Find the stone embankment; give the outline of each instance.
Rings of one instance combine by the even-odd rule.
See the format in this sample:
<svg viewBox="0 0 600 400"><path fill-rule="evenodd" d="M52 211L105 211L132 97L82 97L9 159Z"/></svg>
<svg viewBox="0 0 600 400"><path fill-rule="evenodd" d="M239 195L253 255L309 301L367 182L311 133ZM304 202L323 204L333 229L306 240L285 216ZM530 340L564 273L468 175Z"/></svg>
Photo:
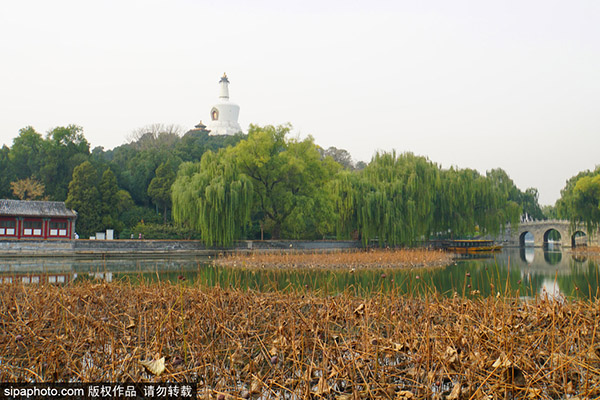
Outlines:
<svg viewBox="0 0 600 400"><path fill-rule="evenodd" d="M361 243L357 241L296 241L292 240L246 241L238 241L233 246L225 248L206 247L201 241L187 240L83 240L0 240L0 256L24 256L28 257L35 256L83 256L112 255L121 257L134 256L142 254L147 255L181 254L210 255L226 252L291 250L306 251L330 251L357 248L361 248Z"/></svg>

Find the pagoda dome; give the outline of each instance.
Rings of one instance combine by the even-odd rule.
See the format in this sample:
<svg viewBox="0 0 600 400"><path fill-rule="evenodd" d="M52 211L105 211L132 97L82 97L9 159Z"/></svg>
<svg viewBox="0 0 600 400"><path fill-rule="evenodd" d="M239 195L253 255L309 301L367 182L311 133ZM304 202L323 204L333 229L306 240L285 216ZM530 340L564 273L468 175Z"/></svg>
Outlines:
<svg viewBox="0 0 600 400"><path fill-rule="evenodd" d="M219 82L220 86L220 95L217 103L212 106L210 113L210 121L207 128L210 132L210 135L233 135L242 132L242 130L238 122L240 106L230 101L228 88L229 82L227 75L224 73Z"/></svg>

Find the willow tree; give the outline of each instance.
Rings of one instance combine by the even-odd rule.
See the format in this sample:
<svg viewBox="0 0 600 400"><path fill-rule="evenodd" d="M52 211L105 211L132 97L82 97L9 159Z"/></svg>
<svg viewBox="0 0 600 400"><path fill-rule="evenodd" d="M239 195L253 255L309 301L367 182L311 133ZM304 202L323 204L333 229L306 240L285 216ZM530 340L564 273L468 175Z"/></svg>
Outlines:
<svg viewBox="0 0 600 400"><path fill-rule="evenodd" d="M586 176L579 179L576 184L573 193L573 208L571 216L573 221L580 221L586 224L587 229L590 234L594 233L600 224L600 175L594 176Z"/></svg>
<svg viewBox="0 0 600 400"><path fill-rule="evenodd" d="M520 205L509 199L511 191L518 190L503 171L495 171L488 176L482 176L476 170L451 168L445 171L427 159L408 153L397 156L395 152L376 154L369 165L358 173L340 173L330 185L338 218L338 235L347 236L354 228L358 231L365 245L372 239L378 239L380 245L411 245L419 241L428 239L433 234L448 234L462 236L488 232L496 233L507 223L517 223L521 210Z"/></svg>
<svg viewBox="0 0 600 400"><path fill-rule="evenodd" d="M181 165L176 179L172 187L173 216L176 223L187 226L200 231L203 240L208 246L217 245L227 246L232 244L234 240L240 238L249 222L252 203L252 184L248 177L240 172L230 153L221 149L217 154L207 151L203 156L200 163L185 163Z"/></svg>
<svg viewBox="0 0 600 400"><path fill-rule="evenodd" d="M489 233L496 234L504 229L507 224L514 226L518 225L520 217L522 213L522 206L512 199L510 191L514 189L518 190L510 180L511 185L501 185L491 177L489 171L485 178L477 179L475 187L475 203L473 204L475 211L475 217L481 233Z"/></svg>
<svg viewBox="0 0 600 400"><path fill-rule="evenodd" d="M600 190L598 187L600 179L600 165L593 171L587 170L579 173L568 180L565 186L561 191L561 197L556 203L556 209L558 217L570 220L574 227L578 223L582 222L586 224L589 232L594 232L600 223Z"/></svg>
<svg viewBox="0 0 600 400"><path fill-rule="evenodd" d="M485 177L471 169L451 169L441 171L439 192L436 198L436 232L450 232L454 235L459 236L472 235L478 233L498 233L507 223L517 224L522 210L520 205L510 199L514 191L521 193L502 170L491 170Z"/></svg>
<svg viewBox="0 0 600 400"><path fill-rule="evenodd" d="M291 125L263 126L250 125L247 138L228 150L234 159L240 171L250 179L253 185L255 202L254 215L261 227L275 239L282 237L301 238L308 238L325 235L329 231L333 231L333 208L329 194L324 188L341 167L330 157L322 157L311 137L301 140L285 137L291 130Z"/></svg>
<svg viewBox="0 0 600 400"><path fill-rule="evenodd" d="M432 226L434 213L434 200L438 183L438 166L423 157L418 157L408 152L397 157L396 152L376 154L369 165L359 174L355 184L354 203L357 228L365 245L371 239L378 238L380 245L409 245L428 237Z"/></svg>
<svg viewBox="0 0 600 400"><path fill-rule="evenodd" d="M327 184L327 190L330 194L333 202L333 206L336 217L335 231L338 239L346 239L351 237L353 232L356 230L355 203L356 191L355 193L356 181L358 174L345 170L338 172L338 175Z"/></svg>

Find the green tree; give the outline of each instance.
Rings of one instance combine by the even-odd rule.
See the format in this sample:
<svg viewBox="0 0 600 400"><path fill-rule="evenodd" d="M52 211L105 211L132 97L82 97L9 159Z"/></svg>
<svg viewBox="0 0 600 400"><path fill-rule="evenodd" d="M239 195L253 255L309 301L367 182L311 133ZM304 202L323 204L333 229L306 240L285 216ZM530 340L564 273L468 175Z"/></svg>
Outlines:
<svg viewBox="0 0 600 400"><path fill-rule="evenodd" d="M527 188L525 192L521 192L517 202L521 205L524 214L526 214L535 220L541 220L546 219L545 213L543 211L538 201L539 197L539 191L535 188Z"/></svg>
<svg viewBox="0 0 600 400"><path fill-rule="evenodd" d="M99 192L96 185L98 179L96 171L90 162L86 161L74 169L73 174L73 178L69 185L69 190L65 204L69 208L78 212L77 225L77 230L82 235L88 236L94 233L100 228L102 221L102 209Z"/></svg>
<svg viewBox="0 0 600 400"><path fill-rule="evenodd" d="M600 175L594 176L584 176L578 180L573 191L573 208L571 218L575 221L581 221L586 224L588 232L594 232L600 224Z"/></svg>
<svg viewBox="0 0 600 400"><path fill-rule="evenodd" d="M355 189L357 186L358 173L352 173L345 170L340 172L327 184L327 190L332 198L333 208L336 223L334 227L338 239L347 239L353 236L353 233L357 231L357 225L355 209L356 194Z"/></svg>
<svg viewBox="0 0 600 400"><path fill-rule="evenodd" d="M291 126L272 126L260 127L251 125L247 139L239 142L236 146L221 150L217 153L205 152L200 165L186 163L181 166L173 188L173 218L180 224L188 221L202 232L203 239L208 243L226 244L241 236L251 211L252 221L274 239L283 236L294 238L307 237L321 237L334 230L333 199L325 186L341 167L329 157L323 159L311 137L302 141L285 138Z"/></svg>
<svg viewBox="0 0 600 400"><path fill-rule="evenodd" d="M561 191L561 198L557 201L555 206L556 212L559 218L568 219L574 224L581 222L588 224L588 231L599 223L596 218L595 209L598 205L595 195L596 185L596 178L600 176L600 166L597 166L595 170L591 170L583 171L572 177L567 181L565 186Z"/></svg>
<svg viewBox="0 0 600 400"><path fill-rule="evenodd" d="M516 196L520 193L513 182L502 169L489 170L484 177L475 170L467 169L451 169L442 171L440 182L440 189L437 199L435 226L434 231L441 232L449 231L452 236L468 236L489 233L495 234L504 229L507 224L517 225L522 211L521 206L510 198Z"/></svg>
<svg viewBox="0 0 600 400"><path fill-rule="evenodd" d="M355 169L355 166L352 157L348 151L344 149L339 149L333 146L332 146L325 150L320 150L324 158L325 157L330 157L336 162L341 165L344 169L351 170Z"/></svg>
<svg viewBox="0 0 600 400"><path fill-rule="evenodd" d="M412 244L429 236L434 213L434 200L438 171L437 166L425 158L406 153L398 157L395 152L389 153L377 153L369 165L360 174L356 184L354 203L357 227L365 245L372 239L378 239L381 246L386 244L391 246Z"/></svg>
<svg viewBox="0 0 600 400"><path fill-rule="evenodd" d="M544 215L544 219L548 220L549 219L558 219L558 216L557 211L555 206L547 205L541 207L542 211Z"/></svg>
<svg viewBox="0 0 600 400"><path fill-rule="evenodd" d="M180 140L179 134L180 128L172 125L154 124L137 130L132 133L132 142L114 149L110 155L111 159L110 166L116 174L119 184L130 193L136 204L146 207L151 205L151 200L148 194L148 188L158 166L169 159L176 158L176 165L182 161L172 154Z"/></svg>
<svg viewBox="0 0 600 400"><path fill-rule="evenodd" d="M33 127L29 126L20 130L18 135L13 141L13 145L10 151L9 157L12 164L16 179L23 179L29 177L39 178L41 165L45 157L45 148L43 136L36 132Z"/></svg>
<svg viewBox="0 0 600 400"><path fill-rule="evenodd" d="M483 177L476 171L467 169L461 170L453 168L444 171L426 158L407 153L397 156L395 152L376 154L369 165L362 171L351 173L340 173L328 187L333 195L338 224L337 229L338 236L346 237L354 231L358 232L365 245L375 238L382 245L412 245L433 235L465 236L489 232L496 233L507 223L518 223L521 207L509 198L509 192L514 189L512 182L503 171L494 171Z"/></svg>
<svg viewBox="0 0 600 400"><path fill-rule="evenodd" d="M66 198L68 189L68 185L72 177L74 168L89 159L89 144L84 136L82 127L75 125L69 125L65 127L57 127L51 130L47 135L44 148L45 152L42 165L39 172L41 179L46 183L46 190L51 199L60 201Z"/></svg>
<svg viewBox="0 0 600 400"><path fill-rule="evenodd" d="M5 145L4 144L0 150L0 198L8 198L12 196L12 191L10 186L10 182L14 181L14 173L12 164L10 158L10 148Z"/></svg>
<svg viewBox="0 0 600 400"><path fill-rule="evenodd" d="M247 136L241 133L233 135L219 135L211 136L207 130L195 129L184 134L176 145L175 148L175 154L184 161L189 161L196 162L200 161L203 154L209 150L216 152L221 148L225 148L229 146L234 146L242 140L246 138Z"/></svg>
<svg viewBox="0 0 600 400"><path fill-rule="evenodd" d="M325 191L325 185L341 167L329 157L323 160L311 136L303 141L285 138L291 129L291 125L270 126L260 127L252 124L249 129L247 140L243 140L229 150L241 173L250 178L254 192L254 215L264 230L276 239L283 235L296 238L309 236L317 234L323 235L332 224L330 219L333 215L332 200Z"/></svg>
<svg viewBox="0 0 600 400"><path fill-rule="evenodd" d="M100 228L101 230L110 229L114 229L118 232L123 231L124 225L119 219L119 211L120 197L119 189L115 175L109 167L103 174L98 186L101 208L101 221Z"/></svg>
<svg viewBox="0 0 600 400"><path fill-rule="evenodd" d="M148 188L148 194L156 206L163 209L163 223L166 224L167 220L168 210L171 206L171 189L176 177L176 172L175 174L176 167L170 159L165 162L161 163L156 170L156 175L152 180Z"/></svg>
<svg viewBox="0 0 600 400"><path fill-rule="evenodd" d="M217 245L228 246L241 236L249 222L252 202L252 184L249 179L236 168L236 163L231 159L231 155L222 150L216 154L210 151L206 152L202 158L200 164L186 163L181 165L175 182L172 189L173 203L173 218L181 226L186 226L200 231L202 239L208 246Z"/></svg>

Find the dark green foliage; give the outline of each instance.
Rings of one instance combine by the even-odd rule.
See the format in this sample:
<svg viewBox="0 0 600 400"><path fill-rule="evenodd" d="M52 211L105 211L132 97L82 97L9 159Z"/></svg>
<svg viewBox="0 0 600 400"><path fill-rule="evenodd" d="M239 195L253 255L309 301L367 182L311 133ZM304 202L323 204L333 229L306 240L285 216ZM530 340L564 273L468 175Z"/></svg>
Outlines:
<svg viewBox="0 0 600 400"><path fill-rule="evenodd" d="M203 131L196 129L187 132L175 146L175 154L184 161L188 161L197 162L201 160L203 154L207 151L217 152L221 148L225 148L229 146L234 146L241 140L245 139L247 136L241 133L232 136L220 135L210 136L207 131Z"/></svg>
<svg viewBox="0 0 600 400"><path fill-rule="evenodd" d="M14 180L30 177L36 178L40 177L40 171L44 154L45 143L42 135L36 132L32 126L20 129L18 136L13 141L13 145L9 155L15 175Z"/></svg>
<svg viewBox="0 0 600 400"><path fill-rule="evenodd" d="M97 186L98 178L98 174L90 162L86 161L74 169L73 178L69 185L69 192L65 203L67 207L74 210L78 213L77 224L77 231L81 237L86 237L91 235L98 231L101 226L102 220L102 207L100 199L100 195Z"/></svg>
<svg viewBox="0 0 600 400"><path fill-rule="evenodd" d="M139 239L139 234L142 234L142 239L179 240L200 240L200 235L197 231L183 227L167 224L145 223L140 223L131 228L129 237L125 236L119 237L122 239L127 239L131 238L131 234L133 235L133 239Z"/></svg>
<svg viewBox="0 0 600 400"><path fill-rule="evenodd" d="M592 176L587 176L580 178L577 182L573 191L573 203L572 218L575 220L584 222L587 226L588 232L594 232L600 224L600 175Z"/></svg>
<svg viewBox="0 0 600 400"><path fill-rule="evenodd" d="M272 126L260 127L251 125L247 139L240 141L237 145L215 153L207 152L202 158L201 165L183 164L173 187L174 215L176 222L201 229L203 239L209 244L229 244L244 233L252 215L254 234L262 237L264 232L271 238L287 237L291 238L322 237L335 229L335 223L332 199L325 187L327 183L341 167L330 158L322 158L311 138L301 141L286 138L290 126Z"/></svg>
<svg viewBox="0 0 600 400"><path fill-rule="evenodd" d="M48 133L44 146L45 152L39 174L46 187L46 192L52 200L61 200L66 197L68 185L71 180L74 168L89 159L89 144L85 138L81 127L74 125L70 125L66 127L59 127L55 128Z"/></svg>
<svg viewBox="0 0 600 400"><path fill-rule="evenodd" d="M101 222L100 226L102 231L108 229L113 229L117 232L122 231L125 227L122 221L119 220L120 209L123 193L120 193L114 173L113 173L109 167L103 174L98 187L100 197L101 213Z"/></svg>
<svg viewBox="0 0 600 400"><path fill-rule="evenodd" d="M345 169L350 170L354 170L355 166L351 154L347 150L343 149L339 149L332 146L325 150L319 149L323 157L330 157L336 162L341 165Z"/></svg>
<svg viewBox="0 0 600 400"><path fill-rule="evenodd" d="M156 174L150 183L148 190L148 194L156 206L163 209L163 221L165 225L167 222L167 214L168 210L171 206L171 187L175 180L176 174L176 170L179 165L170 159L160 165L156 170Z"/></svg>
<svg viewBox="0 0 600 400"><path fill-rule="evenodd" d="M401 244L409 245L420 239L428 237L433 221L438 167L422 157L417 157L409 153L398 157L393 153L377 153L367 168L361 172L355 186L354 205L356 212L356 228L360 232L364 245L371 239L378 239L380 244L394 246Z"/></svg>
<svg viewBox="0 0 600 400"><path fill-rule="evenodd" d="M182 138L178 135L176 127L157 124L137 130L134 134L135 140L107 152L101 147L95 147L92 152L81 127L74 125L54 128L44 137L31 127L21 129L11 148L4 146L0 151L0 198L13 198L10 183L20 179L31 178L42 182L50 200L65 201L75 167L87 161L98 174L94 184L100 198L101 208L89 208L90 215L83 204L78 204L79 212L78 229L82 220L86 235L100 229L111 228L117 230L133 227L143 220L149 222L165 222L168 218L170 203L170 188L181 160L199 160L206 150L217 150L222 147L239 142L246 135L226 136L210 136L205 132L191 131ZM110 169L110 174L100 183L101 174ZM160 208L162 216L157 214L154 205ZM86 228L86 220L95 222Z"/></svg>
<svg viewBox="0 0 600 400"><path fill-rule="evenodd" d="M0 198L7 199L12 197L12 191L10 186L10 182L15 181L13 168L9 156L10 150L7 146L3 146L0 149Z"/></svg>
<svg viewBox="0 0 600 400"><path fill-rule="evenodd" d="M163 222L163 220L161 216L155 212L155 210L150 208L141 206L134 205L120 212L119 218L125 225L126 229L130 229L137 224L142 222L147 223L154 223L159 224ZM131 199L131 196L128 198Z"/></svg>
<svg viewBox="0 0 600 400"><path fill-rule="evenodd" d="M81 127L74 125L70 125L66 127L57 127L50 131L45 139L31 127L21 129L18 137L14 139L13 146L10 150L9 156L11 163L12 181L32 177L44 183L46 193L51 200L62 201L66 198L69 182L71 181L74 168L89 159L89 144L85 138Z"/></svg>

